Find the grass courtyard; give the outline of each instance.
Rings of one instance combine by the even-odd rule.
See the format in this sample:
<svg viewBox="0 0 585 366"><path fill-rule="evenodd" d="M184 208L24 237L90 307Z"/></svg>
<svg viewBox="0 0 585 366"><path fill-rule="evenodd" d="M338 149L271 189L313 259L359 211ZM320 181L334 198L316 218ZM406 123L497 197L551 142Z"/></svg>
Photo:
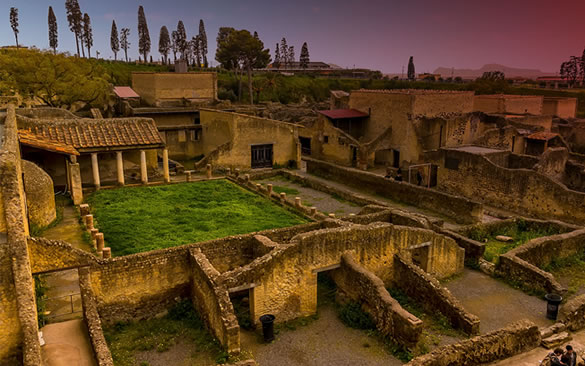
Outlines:
<svg viewBox="0 0 585 366"><path fill-rule="evenodd" d="M240 187L226 180L214 180L205 182L179 184L151 187L125 188L97 191L87 198L99 228L103 232L107 246L111 247L113 255L120 256L214 239L229 236L276 228L288 227L308 222L304 218Z"/></svg>

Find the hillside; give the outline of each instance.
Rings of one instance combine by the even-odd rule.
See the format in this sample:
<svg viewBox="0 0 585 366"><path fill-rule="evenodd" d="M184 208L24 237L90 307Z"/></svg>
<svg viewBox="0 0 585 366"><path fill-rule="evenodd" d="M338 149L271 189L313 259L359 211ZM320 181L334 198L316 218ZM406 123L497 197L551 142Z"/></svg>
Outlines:
<svg viewBox="0 0 585 366"><path fill-rule="evenodd" d="M454 77L461 77L465 79L470 79L480 77L484 72L493 71L502 71L508 78L519 77L532 79L543 76L549 76L554 75L554 73L546 72L542 72L541 70L533 69L526 69L509 67L498 64L487 64L479 69L455 69L444 67L440 67L435 70L434 73L443 75L443 77L450 77L453 72Z"/></svg>

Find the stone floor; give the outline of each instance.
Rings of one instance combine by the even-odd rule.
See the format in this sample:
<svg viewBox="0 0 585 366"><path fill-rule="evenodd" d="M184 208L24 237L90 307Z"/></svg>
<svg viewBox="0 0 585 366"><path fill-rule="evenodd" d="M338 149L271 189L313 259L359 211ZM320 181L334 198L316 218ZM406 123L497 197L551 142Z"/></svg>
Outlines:
<svg viewBox="0 0 585 366"><path fill-rule="evenodd" d="M478 316L481 320L480 331L483 334L502 328L518 320L527 319L540 326L549 326L553 323L545 317L546 311L546 301L534 296L530 296L519 290L515 289L501 281L475 270L465 269L462 275L450 281L445 285L455 297L459 299L466 310Z"/></svg>
<svg viewBox="0 0 585 366"><path fill-rule="evenodd" d="M327 193L316 190L308 187L304 187L297 183L292 182L282 177L276 177L264 180L254 182L256 183L260 183L264 185L269 184L280 187L297 190L299 192L296 196L301 197L302 204L309 207L316 206L317 210L325 214L334 213L336 216L341 217L346 216L352 213L356 214L361 210L362 206L337 198ZM290 200L295 198L287 195Z"/></svg>
<svg viewBox="0 0 585 366"><path fill-rule="evenodd" d="M45 343L41 350L43 362L44 366L97 366L94 358L86 327L82 320L71 320L69 321L47 325L41 329Z"/></svg>
<svg viewBox="0 0 585 366"><path fill-rule="evenodd" d="M83 230L79 222L78 215L74 206L67 206L63 208L63 219L55 226L46 230L42 235L45 238L52 240L57 240L64 241L79 249L87 251L91 251L90 245L83 241Z"/></svg>
<svg viewBox="0 0 585 366"><path fill-rule="evenodd" d="M338 319L335 309L331 306L324 306L319 308L319 319L306 326L301 326L294 330L281 331L277 336L275 341L269 344L261 343L261 336L257 333L246 331L241 331L241 344L244 351L251 352L260 366L356 366L375 366L379 365L396 366L404 364L386 352L382 343L376 339L367 335L365 331L348 328Z"/></svg>

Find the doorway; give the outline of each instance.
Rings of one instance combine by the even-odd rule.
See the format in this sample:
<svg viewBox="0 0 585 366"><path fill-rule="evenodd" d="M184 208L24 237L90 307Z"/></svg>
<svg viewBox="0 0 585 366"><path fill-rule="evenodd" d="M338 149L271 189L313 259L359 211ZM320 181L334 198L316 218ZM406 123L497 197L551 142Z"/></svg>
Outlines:
<svg viewBox="0 0 585 366"><path fill-rule="evenodd" d="M304 155L310 156L311 154L311 138L303 137L299 137L299 139L301 146L301 153Z"/></svg>
<svg viewBox="0 0 585 366"><path fill-rule="evenodd" d="M255 145L251 146L251 166L253 169L260 168L271 168L273 165L273 144L264 144L262 145Z"/></svg>
<svg viewBox="0 0 585 366"><path fill-rule="evenodd" d="M393 167L396 168L400 168L400 151L393 149Z"/></svg>

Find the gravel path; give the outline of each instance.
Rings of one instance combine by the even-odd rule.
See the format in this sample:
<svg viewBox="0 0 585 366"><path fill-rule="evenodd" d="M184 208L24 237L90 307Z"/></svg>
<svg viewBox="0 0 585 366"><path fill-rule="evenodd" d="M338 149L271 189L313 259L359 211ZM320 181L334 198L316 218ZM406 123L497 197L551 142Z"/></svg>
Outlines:
<svg viewBox="0 0 585 366"><path fill-rule="evenodd" d="M242 331L241 336L242 349L251 352L260 366L329 366L376 366L380 365L391 366L396 366L404 364L386 352L383 344L376 339L367 335L365 331L348 328L338 319L335 309L331 306L324 306L319 308L319 319L306 326L299 327L293 331L281 331L274 342L267 344L258 343L259 337L255 332Z"/></svg>

